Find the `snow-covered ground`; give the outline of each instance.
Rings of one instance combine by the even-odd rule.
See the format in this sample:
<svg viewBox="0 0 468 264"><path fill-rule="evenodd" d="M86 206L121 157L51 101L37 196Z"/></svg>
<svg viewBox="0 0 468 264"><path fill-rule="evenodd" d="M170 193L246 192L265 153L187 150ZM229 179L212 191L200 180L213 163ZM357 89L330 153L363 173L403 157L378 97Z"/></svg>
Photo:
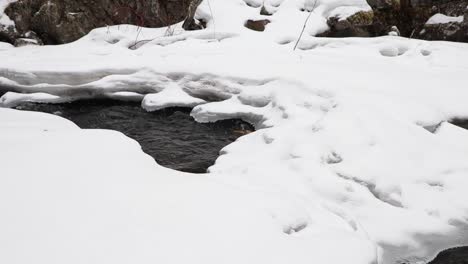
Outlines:
<svg viewBox="0 0 468 264"><path fill-rule="evenodd" d="M257 131L241 138L224 149L208 175L192 175L162 168L141 151L137 143L116 132L99 130L81 130L68 121L49 115L0 108L0 263L314 263L392 263L404 259L430 258L441 248L468 243L468 132L445 121L455 118L468 118L468 44L411 40L396 37L335 39L315 38L310 36L326 29L326 19L330 14L346 16L355 11L369 9L364 0L347 1L329 0L318 1L297 51L292 48L315 1L293 0L266 0L265 4L273 16L259 15L262 1L210 0L199 8L197 16L208 20L208 29L184 33L177 24L170 29L141 29L126 25L97 29L75 43L57 46L15 48L7 44L0 44L0 86L22 93L7 93L0 100L2 106L13 106L22 101L60 102L98 96L105 96L142 101L142 107L153 110L172 105L195 105L191 115L201 123L238 116L255 124ZM264 32L251 31L243 26L247 19L271 19Z"/></svg>
<svg viewBox="0 0 468 264"><path fill-rule="evenodd" d="M10 26L14 25L14 23L4 12L5 9L10 3L18 1L16 0L0 0L0 26Z"/></svg>

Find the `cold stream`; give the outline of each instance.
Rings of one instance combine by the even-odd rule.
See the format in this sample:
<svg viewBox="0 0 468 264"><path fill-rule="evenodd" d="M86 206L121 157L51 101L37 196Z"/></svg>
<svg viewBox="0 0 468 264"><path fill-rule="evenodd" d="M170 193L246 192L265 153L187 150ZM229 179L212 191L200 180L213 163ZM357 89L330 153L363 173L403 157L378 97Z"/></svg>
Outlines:
<svg viewBox="0 0 468 264"><path fill-rule="evenodd" d="M108 100L87 100L61 104L47 104L27 103L20 105L16 109L50 113L63 117L72 121L82 128L87 129L109 129L119 131L139 142L144 152L152 156L160 165L177 170L196 173L204 173L215 161L221 149L241 136L255 130L250 124L238 119L225 120L212 123L198 123L190 115L191 108L170 108L153 112L147 112L137 103Z"/></svg>
<svg viewBox="0 0 468 264"><path fill-rule="evenodd" d="M190 115L191 108L169 108L153 112L146 112L139 103L110 100L83 100L71 103L53 104L23 103L15 109L44 112L49 113L63 117L72 121L80 127L86 129L106 129L117 130L138 141L144 151L155 159L160 165L180 171L196 173L204 173L215 161L219 155L219 151L225 146L242 136L255 130L253 126L239 119L224 120L213 123L198 123ZM468 247L461 247L443 251L430 263L426 257L424 263L435 264L443 264L447 263L460 264L468 263ZM468 130L468 119L455 119L451 123ZM422 263L418 261L407 261L397 254L391 262L409 264ZM396 251L402 254L402 250L395 247ZM411 251L406 253L411 256Z"/></svg>

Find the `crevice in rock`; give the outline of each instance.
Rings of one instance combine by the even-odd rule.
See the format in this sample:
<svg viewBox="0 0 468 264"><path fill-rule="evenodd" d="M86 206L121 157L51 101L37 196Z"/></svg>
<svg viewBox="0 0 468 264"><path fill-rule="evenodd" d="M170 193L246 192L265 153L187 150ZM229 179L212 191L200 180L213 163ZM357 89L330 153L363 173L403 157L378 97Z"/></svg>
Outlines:
<svg viewBox="0 0 468 264"><path fill-rule="evenodd" d="M388 35L429 40L441 40L463 42L468 42L468 17L467 0L375 0L366 0L373 9L369 11L360 11L344 19L337 17L329 17L327 23L330 29L316 36L322 37L372 37ZM434 14L440 14L455 18L456 17L464 17L461 21L441 23L439 24L425 24ZM431 54L423 53L424 57Z"/></svg>

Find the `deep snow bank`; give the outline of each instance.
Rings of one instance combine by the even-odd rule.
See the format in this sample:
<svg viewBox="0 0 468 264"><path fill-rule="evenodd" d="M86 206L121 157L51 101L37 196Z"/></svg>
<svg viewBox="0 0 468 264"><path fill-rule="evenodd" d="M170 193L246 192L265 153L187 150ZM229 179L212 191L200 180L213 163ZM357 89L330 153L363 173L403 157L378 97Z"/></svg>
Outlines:
<svg viewBox="0 0 468 264"><path fill-rule="evenodd" d="M217 263L285 263L291 261L295 263L308 263L311 259L326 260L332 263L370 263L375 256L375 249L359 226L351 225L341 216L327 210L318 203L311 204L293 196L285 196L250 190L218 179L214 176L199 177L162 168L141 151L137 143L116 132L97 130L80 130L65 120L45 114L0 109L1 147L0 207L2 211L0 221L0 259L2 263ZM293 230L309 221L314 224L296 236ZM338 255L328 255L337 248L343 248Z"/></svg>
<svg viewBox="0 0 468 264"><path fill-rule="evenodd" d="M99 96L144 98L143 108L157 109L171 103L197 105L191 113L201 123L238 116L263 128L226 147L208 176L195 178L161 168L141 153L136 145L114 133L77 130L52 137L45 132L14 128L8 132L1 130L3 145L9 150L1 152L4 167L5 195L15 199L1 206L12 212L23 208L22 214L10 213L1 228L18 223L1 242L9 245L6 260L26 261L31 248L43 252L40 261L56 255L60 263L80 249L80 256L99 263L106 255L113 263L161 261L165 263L311 263L392 263L398 259L429 257L442 248L467 242L468 197L465 190L468 183L468 132L444 121L468 116L467 91L468 51L466 44L428 42L391 37L368 39L320 39L309 36L324 27L326 13L341 7L342 1L319 1L297 50L292 51L312 1L266 1L276 12L264 32L251 31L243 26L246 20L261 17L258 2L228 1L211 1L212 18L206 1L197 14L208 20L208 30L184 33L175 26L170 29L142 29L126 26L97 29L75 43L54 47L0 47L0 89L34 94L7 93L0 99L2 106L12 106L23 100L54 102ZM50 196L41 193L26 199L10 190L30 191L20 188L26 181L34 183L45 177L50 184L39 189L65 196L77 210L60 212L59 200L49 204ZM41 214L45 228L24 216L38 212L35 207L41 200L45 210ZM26 241L42 240L49 231L53 234L48 243L22 244ZM56 218L81 228L76 229L52 223ZM1 120L20 113L2 110ZM63 193L54 186L65 186L75 191ZM65 234L71 235L70 243L59 243ZM351 8L360 8L363 1L354 1ZM43 146L48 146L47 155L38 155ZM50 162L54 161L61 168L52 171ZM25 160L32 161L31 165L19 166ZM27 113L24 117L22 124L31 120ZM15 153L28 153L26 159ZM83 245L91 239L97 244Z"/></svg>

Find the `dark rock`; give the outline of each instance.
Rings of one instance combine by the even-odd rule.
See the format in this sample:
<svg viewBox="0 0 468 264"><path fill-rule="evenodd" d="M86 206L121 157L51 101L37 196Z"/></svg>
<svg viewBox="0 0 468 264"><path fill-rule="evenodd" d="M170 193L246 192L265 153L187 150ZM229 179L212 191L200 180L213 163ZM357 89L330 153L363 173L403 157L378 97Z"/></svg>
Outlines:
<svg viewBox="0 0 468 264"><path fill-rule="evenodd" d="M194 13L201 0L153 0L149 1L139 0L134 1L118 0L20 0L11 4L6 8L5 13L15 22L17 34L7 34L0 30L0 39L12 43L17 38L29 31L36 32L40 39L46 44L60 44L74 41L82 37L94 28L118 24L131 24L148 27L159 27L166 26L188 19L187 25L194 23Z"/></svg>
<svg viewBox="0 0 468 264"><path fill-rule="evenodd" d="M327 31L318 35L328 37L370 37L386 35L392 35L429 40L442 40L462 42L468 42L468 0L367 0L373 11L367 12L362 11L345 19L340 19L337 17L330 17L327 22L330 29ZM453 17L464 16L464 21L460 23L454 22L443 24L435 24L427 25L426 23L431 17L438 13Z"/></svg>
<svg viewBox="0 0 468 264"><path fill-rule="evenodd" d="M376 36L388 34L391 30L392 26L396 26L401 33L401 36L431 40L435 40L468 41L462 36L468 32L468 27L454 24L441 26L437 25L425 25L429 18L438 13L444 14L450 16L459 16L464 14L468 5L468 0L368 0L368 2L374 10L373 32Z"/></svg>
<svg viewBox="0 0 468 264"><path fill-rule="evenodd" d="M19 33L16 31L14 26L8 26L0 25L0 41L4 42L13 43L14 43L14 40L19 37Z"/></svg>
<svg viewBox="0 0 468 264"><path fill-rule="evenodd" d="M190 0L189 6L187 10L187 16L182 26L185 30L193 30L202 29L203 27L203 25L197 22L194 18L197 7L201 4L202 0L192 0L191 2Z"/></svg>
<svg viewBox="0 0 468 264"><path fill-rule="evenodd" d="M468 42L468 29L460 23L454 22L449 23L425 25L417 37L422 39L429 40L441 40L461 42Z"/></svg>
<svg viewBox="0 0 468 264"><path fill-rule="evenodd" d="M17 38L16 39L14 43L14 46L18 47L32 45L43 45L43 44L42 40L38 37L36 33L32 31L29 31Z"/></svg>
<svg viewBox="0 0 468 264"><path fill-rule="evenodd" d="M435 259L428 263L429 264L468 264L468 247L460 247L456 248L453 248L445 250L441 252L437 255Z"/></svg>
<svg viewBox="0 0 468 264"><path fill-rule="evenodd" d="M468 11L467 7L468 3L460 4L461 3L457 3L450 5L448 5L444 13L449 16L456 17L463 16L463 22L452 22L440 24L425 24L423 28L419 33L418 38L429 40L443 40L461 42L468 42ZM461 10L464 10L464 13L461 13Z"/></svg>
<svg viewBox="0 0 468 264"><path fill-rule="evenodd" d="M392 9L399 8L400 4L400 1L398 0L367 0L368 4L375 10L384 9Z"/></svg>
<svg viewBox="0 0 468 264"><path fill-rule="evenodd" d="M263 31L265 30L265 26L270 23L270 20L264 19L262 20L247 20L245 24L244 25L245 27L255 31Z"/></svg>
<svg viewBox="0 0 468 264"><path fill-rule="evenodd" d="M327 23L330 28L330 30L319 35L323 37L370 37L372 29L371 28L373 21L373 11L361 11L345 19L341 19L338 17L332 17L328 19Z"/></svg>
<svg viewBox="0 0 468 264"><path fill-rule="evenodd" d="M269 16L273 15L274 12L270 11L264 4L261 8L260 13L262 15Z"/></svg>

